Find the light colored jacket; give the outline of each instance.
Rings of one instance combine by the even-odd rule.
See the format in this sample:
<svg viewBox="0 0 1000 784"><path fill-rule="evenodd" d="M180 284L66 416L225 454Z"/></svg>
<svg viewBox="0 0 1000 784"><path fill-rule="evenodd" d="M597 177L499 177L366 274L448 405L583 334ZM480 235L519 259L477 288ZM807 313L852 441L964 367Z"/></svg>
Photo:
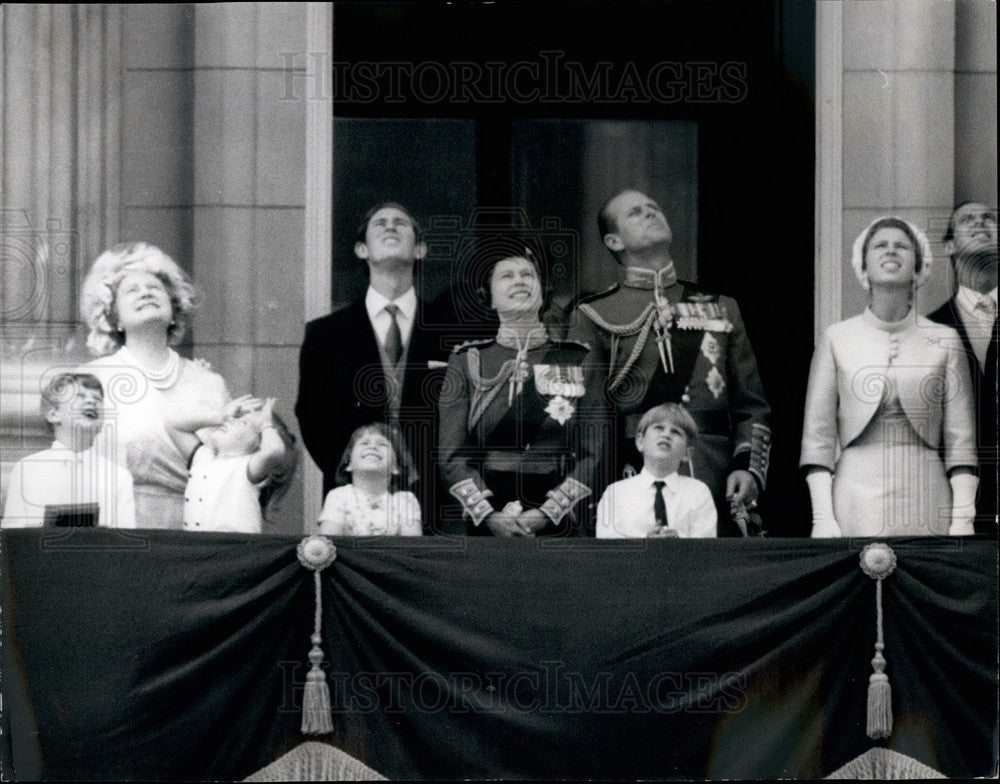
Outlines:
<svg viewBox="0 0 1000 784"><path fill-rule="evenodd" d="M897 386L900 404L912 428L930 449L942 449L946 471L959 466L976 466L973 388L958 334L951 328L912 314L903 322L885 323L867 309L863 314L828 327L815 350L810 371L806 401L800 465L818 465L833 471L839 449L844 449L860 435L879 408L887 379L891 378Z"/></svg>

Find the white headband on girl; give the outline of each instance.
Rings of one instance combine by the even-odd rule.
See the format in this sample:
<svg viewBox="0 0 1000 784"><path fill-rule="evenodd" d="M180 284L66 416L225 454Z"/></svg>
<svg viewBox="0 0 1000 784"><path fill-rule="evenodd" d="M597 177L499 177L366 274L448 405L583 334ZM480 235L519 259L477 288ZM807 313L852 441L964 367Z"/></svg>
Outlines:
<svg viewBox="0 0 1000 784"><path fill-rule="evenodd" d="M870 283L863 267L864 262L863 251L865 240L872 229L877 223L890 219L898 220L908 226L918 243L921 260L921 266L914 279L914 287L919 288L929 278L933 259L930 244L924 232L919 229L912 223L897 216L881 216L870 223L858 236L854 242L853 246L851 263L855 273L862 286L866 291L870 289Z"/></svg>

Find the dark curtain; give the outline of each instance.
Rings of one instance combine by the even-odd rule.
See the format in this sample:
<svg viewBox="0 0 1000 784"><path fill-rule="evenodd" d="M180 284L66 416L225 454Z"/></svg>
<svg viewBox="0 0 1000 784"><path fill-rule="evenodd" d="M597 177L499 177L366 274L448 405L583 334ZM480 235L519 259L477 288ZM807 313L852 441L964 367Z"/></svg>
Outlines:
<svg viewBox="0 0 1000 784"><path fill-rule="evenodd" d="M875 744L865 737L866 696L875 639L875 583L858 568L864 540L499 541L437 538L336 541L338 560L323 573L323 631L335 731L323 738L392 778L720 778L815 777L827 774ZM297 563L295 537L79 530L60 536L36 530L3 532L3 695L5 778L106 779L234 779L252 773L304 740L298 729L314 607L312 575ZM887 745L951 776L994 776L997 757L997 544L995 539L891 539L899 567L884 583L885 641L896 725Z"/></svg>

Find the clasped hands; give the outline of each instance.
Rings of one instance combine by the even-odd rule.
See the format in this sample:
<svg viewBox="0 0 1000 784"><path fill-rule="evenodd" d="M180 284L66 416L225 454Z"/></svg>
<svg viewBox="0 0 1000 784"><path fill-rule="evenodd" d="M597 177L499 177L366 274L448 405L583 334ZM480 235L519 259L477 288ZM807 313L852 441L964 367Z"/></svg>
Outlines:
<svg viewBox="0 0 1000 784"><path fill-rule="evenodd" d="M532 537L549 523L549 519L538 509L524 510L522 504L518 501L513 501L506 504L501 511L492 513L485 519L485 523L495 536L508 537L523 536Z"/></svg>

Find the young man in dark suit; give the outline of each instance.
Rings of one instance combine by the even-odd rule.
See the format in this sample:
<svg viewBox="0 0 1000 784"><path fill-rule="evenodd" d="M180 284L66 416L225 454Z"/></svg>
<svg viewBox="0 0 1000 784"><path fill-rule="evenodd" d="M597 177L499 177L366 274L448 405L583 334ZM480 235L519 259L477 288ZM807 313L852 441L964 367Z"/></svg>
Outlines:
<svg viewBox="0 0 1000 784"><path fill-rule="evenodd" d="M996 211L979 202L964 202L955 208L943 239L946 250L951 256L957 283L957 293L929 316L931 320L953 327L959 334L967 355L976 395L977 439L980 479L976 508L975 531L979 533L997 533L997 474L998 464L997 431L998 360L997 349L997 288L998 282L997 263L998 231Z"/></svg>
<svg viewBox="0 0 1000 784"><path fill-rule="evenodd" d="M440 335L427 331L423 304L414 291L414 264L428 253L418 223L402 205L386 201L371 208L361 221L353 251L368 266L370 278L366 296L333 313L307 323L300 355L300 376L296 413L305 446L323 473L323 496L333 487L338 464L355 428L375 421L399 425L421 478L415 492L421 502L425 529L433 525L435 515L433 494L436 487L433 447L436 430L437 391L434 376L442 377L448 353L440 348Z"/></svg>

